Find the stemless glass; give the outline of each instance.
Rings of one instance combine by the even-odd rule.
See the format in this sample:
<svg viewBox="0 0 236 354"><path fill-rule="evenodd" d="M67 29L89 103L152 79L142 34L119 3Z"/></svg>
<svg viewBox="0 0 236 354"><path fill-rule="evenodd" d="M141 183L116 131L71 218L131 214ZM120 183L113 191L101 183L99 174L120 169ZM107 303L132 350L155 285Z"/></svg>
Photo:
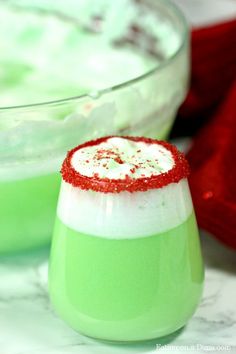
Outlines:
<svg viewBox="0 0 236 354"><path fill-rule="evenodd" d="M130 0L114 1L96 0L96 5L90 1L49 2L21 0L13 0L0 3L0 62L1 66L0 79L1 92L0 105L0 253L29 249L47 243L51 237L59 188L59 176L57 172L66 152L73 146L89 139L111 134L127 135L132 134L160 138L166 138L172 126L178 107L184 100L187 90L189 70L189 50L188 30L184 19L177 9L167 1L145 0L138 1Z"/></svg>
<svg viewBox="0 0 236 354"><path fill-rule="evenodd" d="M76 184L77 174L70 164L74 152L72 151L65 160L62 170L63 177L60 194L51 252L49 274L49 289L51 300L57 313L74 329L88 336L105 340L122 341L137 341L155 338L167 335L184 326L194 312L201 297L204 275L197 226L185 171L180 177L184 162L181 154L176 157L176 171L157 176L151 183L155 183L161 188L146 189L149 181L142 177L136 190L134 184L130 187L129 181L99 180L79 176ZM167 149L173 150L168 143ZM111 188L117 191L112 193Z"/></svg>

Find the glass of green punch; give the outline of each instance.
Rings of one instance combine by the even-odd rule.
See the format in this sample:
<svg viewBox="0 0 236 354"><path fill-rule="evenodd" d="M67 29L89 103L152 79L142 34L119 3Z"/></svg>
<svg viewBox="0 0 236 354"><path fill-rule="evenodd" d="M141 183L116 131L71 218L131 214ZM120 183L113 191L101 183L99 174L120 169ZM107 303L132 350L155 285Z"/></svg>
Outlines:
<svg viewBox="0 0 236 354"><path fill-rule="evenodd" d="M82 144L69 152L62 166L62 180L51 252L49 275L49 287L51 300L57 313L74 329L88 336L100 339L116 341L135 341L151 339L167 335L181 328L193 314L200 300L204 275L197 226L187 180L189 171L187 162L181 153L173 146L165 142L147 138L140 138L112 136L98 139Z"/></svg>
<svg viewBox="0 0 236 354"><path fill-rule="evenodd" d="M0 2L0 195L0 253L25 250L42 245L50 241L56 209L60 180L58 171L67 151L72 147L87 140L109 134L128 135L139 135L158 138L166 138L171 128L178 108L186 96L189 70L188 43L188 32L185 21L177 9L166 0L122 0L118 1L98 0L74 0L51 2L40 0L10 0Z"/></svg>

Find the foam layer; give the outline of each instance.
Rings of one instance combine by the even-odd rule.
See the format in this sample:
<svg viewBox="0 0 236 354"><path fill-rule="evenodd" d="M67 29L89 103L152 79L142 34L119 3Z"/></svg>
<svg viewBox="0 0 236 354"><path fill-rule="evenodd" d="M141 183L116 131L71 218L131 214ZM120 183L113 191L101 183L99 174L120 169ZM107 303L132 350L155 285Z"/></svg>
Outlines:
<svg viewBox="0 0 236 354"><path fill-rule="evenodd" d="M52 174L54 173L58 173L58 171L62 162L63 158L62 156L53 158L49 158L47 155L48 158L46 159L41 158L41 160L36 159L35 161L29 161L25 160L25 161L20 160L14 163L1 164L0 175L0 183L17 181L20 180L25 180L30 178L39 177Z"/></svg>
<svg viewBox="0 0 236 354"><path fill-rule="evenodd" d="M91 177L95 175L100 178L119 179L124 179L128 176L134 179L142 177L148 177L155 176L168 171L174 167L174 161L171 152L161 145L157 144L150 144L140 141L133 141L120 137L113 137L97 145L89 146L77 150L72 157L71 163L74 170L84 176Z"/></svg>
<svg viewBox="0 0 236 354"><path fill-rule="evenodd" d="M76 188L64 181L62 181L57 213L62 222L72 229L82 233L113 239L125 239L146 237L170 230L182 223L189 217L193 210L191 197L187 180L183 179L178 183L172 183L163 188L134 193L124 192L118 194L106 193L101 193L89 190L83 190Z"/></svg>

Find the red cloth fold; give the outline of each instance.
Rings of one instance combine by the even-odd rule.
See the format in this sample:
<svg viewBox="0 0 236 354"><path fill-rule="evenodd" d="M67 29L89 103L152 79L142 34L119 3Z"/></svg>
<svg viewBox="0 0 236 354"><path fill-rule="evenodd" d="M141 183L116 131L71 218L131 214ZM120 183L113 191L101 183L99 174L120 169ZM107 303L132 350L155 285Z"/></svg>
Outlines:
<svg viewBox="0 0 236 354"><path fill-rule="evenodd" d="M224 99L230 87L233 83L236 77L236 19L203 28L196 29L192 31L192 71L191 86L189 94L185 102L181 108L181 117L193 120L202 120L207 118L219 105Z"/></svg>
<svg viewBox="0 0 236 354"><path fill-rule="evenodd" d="M192 79L190 92L186 101L181 109L181 115L194 125L195 120L202 121L211 119L193 140L193 146L188 154L188 158L192 171L190 178L190 186L199 226L206 230L230 247L236 249L236 19L228 22L196 30L192 34Z"/></svg>
<svg viewBox="0 0 236 354"><path fill-rule="evenodd" d="M196 138L193 147L189 153L188 158L192 169L192 173L190 177L190 185L199 225L211 233L227 245L236 249L236 81L225 102L215 117L200 133Z"/></svg>

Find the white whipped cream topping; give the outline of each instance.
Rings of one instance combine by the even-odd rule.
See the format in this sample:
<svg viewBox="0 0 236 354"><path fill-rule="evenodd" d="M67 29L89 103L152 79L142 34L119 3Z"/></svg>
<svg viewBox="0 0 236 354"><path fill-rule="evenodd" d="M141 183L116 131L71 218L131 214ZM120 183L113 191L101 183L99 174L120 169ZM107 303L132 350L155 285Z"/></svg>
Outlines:
<svg viewBox="0 0 236 354"><path fill-rule="evenodd" d="M143 142L136 142L120 137L113 137L98 145L90 146L77 150L72 157L71 163L73 168L82 175L89 177L92 177L95 173L99 178L124 179L127 175L135 179L141 177L148 177L166 172L173 168L174 162L171 152L161 145L157 144L150 144Z"/></svg>
<svg viewBox="0 0 236 354"><path fill-rule="evenodd" d="M117 194L109 193L101 193L88 190L82 190L62 181L61 189L57 212L59 219L66 225L72 229L85 234L112 239L128 239L145 237L155 235L169 230L183 223L190 215L193 209L192 202L187 180L183 179L177 183L172 183L163 188L150 190L143 192L134 192L136 193L122 192Z"/></svg>

